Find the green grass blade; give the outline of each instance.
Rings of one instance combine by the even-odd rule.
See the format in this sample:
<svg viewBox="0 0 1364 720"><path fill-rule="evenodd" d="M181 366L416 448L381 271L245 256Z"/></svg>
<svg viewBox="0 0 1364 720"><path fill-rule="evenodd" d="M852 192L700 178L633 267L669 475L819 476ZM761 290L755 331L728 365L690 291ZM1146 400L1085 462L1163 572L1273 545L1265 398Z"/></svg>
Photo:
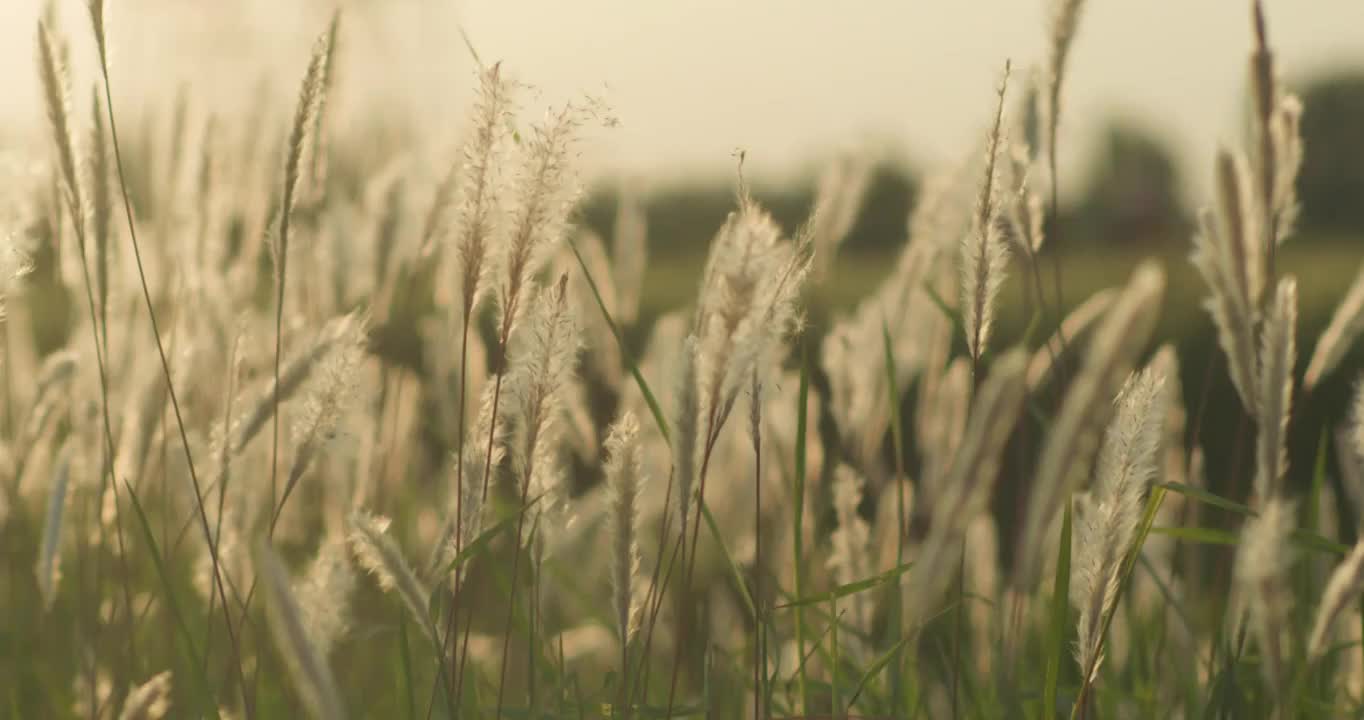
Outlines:
<svg viewBox="0 0 1364 720"><path fill-rule="evenodd" d="M809 366L808 349L802 341L800 377L797 405L797 427L795 443L794 476L793 548L794 556L794 593L799 598L803 593L803 526L806 467L807 402L809 390ZM802 659L796 668L801 712L809 712L810 706L805 661L806 657L805 626L803 608L798 606L796 611L795 630L799 655Z"/></svg>
<svg viewBox="0 0 1364 720"><path fill-rule="evenodd" d="M1046 664L1041 718L1054 718L1057 706L1057 689L1062 659L1066 654L1067 615L1068 611L1071 561L1072 505L1068 499L1065 509L1058 550L1057 567L1053 589L1051 616L1046 639Z"/></svg>
<svg viewBox="0 0 1364 720"><path fill-rule="evenodd" d="M895 560L897 567L904 564L904 549L907 532L906 528L904 483L905 465L903 426L900 408L900 395L895 370L894 354L888 325L883 317L882 332L885 369L895 457L896 509L897 519L896 556ZM890 601L891 620L890 624L893 637L900 638L894 649L891 689L892 709L899 716L904 716L902 675L903 661L902 648L904 639L900 582L893 586Z"/></svg>
<svg viewBox="0 0 1364 720"><path fill-rule="evenodd" d="M510 514L492 526L484 530L451 560L444 569L444 574L448 575L459 566L484 550L495 537L513 526L517 518L517 514ZM539 499L538 497L528 502L527 509L534 505Z"/></svg>
<svg viewBox="0 0 1364 720"><path fill-rule="evenodd" d="M1192 527L1157 526L1152 528L1151 533L1183 541L1206 545L1229 546L1234 546L1238 544L1238 537L1233 533L1226 531L1208 528Z"/></svg>
<svg viewBox="0 0 1364 720"><path fill-rule="evenodd" d="M1350 547L1305 530L1299 529L1292 532L1290 537L1297 544L1305 549L1336 555L1345 555L1350 551Z"/></svg>
<svg viewBox="0 0 1364 720"><path fill-rule="evenodd" d="M1175 492L1202 503L1250 517L1255 517L1255 511L1248 506L1222 497L1198 488L1174 482L1157 483L1156 487Z"/></svg>
<svg viewBox="0 0 1364 720"><path fill-rule="evenodd" d="M872 679L892 662L900 653L909 638L900 638L893 646L874 661L864 672L847 704L847 717L852 717L851 712L857 701Z"/></svg>
<svg viewBox="0 0 1364 720"><path fill-rule="evenodd" d="M1196 635L1195 628L1182 605L1178 601L1173 592L1148 559L1143 554L1138 554L1138 561L1156 586L1168 606L1172 608L1190 636Z"/></svg>
<svg viewBox="0 0 1364 720"><path fill-rule="evenodd" d="M929 282L925 281L922 285L921 288L936 308L952 323L954 330L960 333L962 337L966 337L967 335L961 316L939 295Z"/></svg>
<svg viewBox="0 0 1364 720"><path fill-rule="evenodd" d="M570 238L567 243L575 257L592 292L597 304L613 334L622 357L650 409L656 424L665 442L670 445L670 436L668 426L662 409L651 389L639 370L637 362L625 343L624 338L603 300L598 287L575 244Z"/></svg>
<svg viewBox="0 0 1364 720"><path fill-rule="evenodd" d="M700 505L703 516L714 540L720 548L727 564L737 589L743 599L750 618L757 618L756 609L745 582L743 580L743 575L727 545L724 541L717 524L707 504L703 500Z"/></svg>
<svg viewBox="0 0 1364 720"><path fill-rule="evenodd" d="M911 568L913 563L905 563L873 576L847 584L837 586L833 590L807 597L798 598L786 603L775 606L773 610L779 610L819 604L869 590L897 578Z"/></svg>
<svg viewBox="0 0 1364 720"><path fill-rule="evenodd" d="M1231 532L1209 528L1195 527L1158 526L1150 528L1150 532L1179 540L1208 545L1235 546L1239 543L1239 537ZM1290 539L1302 549L1329 554L1343 555L1349 552L1350 547L1298 528L1290 533Z"/></svg>
<svg viewBox="0 0 1364 720"><path fill-rule="evenodd" d="M131 485L125 481L125 485L141 528L143 537L147 544L159 579L162 585L167 605L171 613L176 628L180 634L194 671L192 675L201 694L197 699L200 707L207 708L213 717L218 718L218 705L207 679L204 666L199 659L199 655L182 611L175 595L171 581L155 539L155 535L149 523L141 503Z"/></svg>
<svg viewBox="0 0 1364 720"><path fill-rule="evenodd" d="M398 615L399 623L399 634L401 661L400 665L401 677L403 681L402 690L409 720L415 720L416 712L409 637L407 629L407 623L406 614L400 611Z"/></svg>

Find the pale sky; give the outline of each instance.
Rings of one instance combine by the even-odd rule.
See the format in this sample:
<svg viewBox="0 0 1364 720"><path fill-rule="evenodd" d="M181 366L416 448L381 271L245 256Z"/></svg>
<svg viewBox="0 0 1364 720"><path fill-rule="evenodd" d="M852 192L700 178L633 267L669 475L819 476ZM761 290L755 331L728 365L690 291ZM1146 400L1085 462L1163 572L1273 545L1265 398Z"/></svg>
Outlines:
<svg viewBox="0 0 1364 720"><path fill-rule="evenodd" d="M385 113L421 118L419 126L449 146L469 95L472 66L456 29L462 23L484 60L500 59L519 79L539 89L523 103L529 113L550 102L586 92L605 98L622 124L595 137L584 159L592 173L627 174L656 182L696 173L720 175L731 171L733 150L743 147L753 175L776 178L805 169L836 148L872 143L920 166L953 160L971 147L986 127L996 81L1007 57L1024 73L1042 57L1047 0L856 0L809 2L766 0L351 0L344 3L343 104L378 102ZM1063 155L1072 167L1093 144L1095 130L1106 117L1121 115L1166 136L1175 145L1188 180L1199 186L1217 143L1234 141L1250 36L1247 1L1234 0L1089 0L1074 49L1065 100ZM271 109L283 129L313 36L322 30L332 3L320 0L208 2L185 0L109 0L118 102L130 110L152 100L168 103L183 84L200 112ZM1359 0L1266 0L1271 38L1282 71L1290 79L1336 65L1364 66L1364 7ZM42 127L34 60L34 26L40 0L0 0L0 78L7 86L0 104L0 153ZM76 52L76 88L89 88L88 33L81 0L57 0ZM253 94L264 74L273 76L268 103Z"/></svg>

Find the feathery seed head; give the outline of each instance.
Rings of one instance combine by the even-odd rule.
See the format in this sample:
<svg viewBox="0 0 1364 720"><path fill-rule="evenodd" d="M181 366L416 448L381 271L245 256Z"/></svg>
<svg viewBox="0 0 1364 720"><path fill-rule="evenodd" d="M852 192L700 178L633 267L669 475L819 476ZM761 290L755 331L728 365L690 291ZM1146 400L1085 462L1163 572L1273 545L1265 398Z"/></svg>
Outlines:
<svg viewBox="0 0 1364 720"><path fill-rule="evenodd" d="M325 659L338 639L343 635L349 623L350 598L356 581L344 538L338 536L324 539L309 569L294 587L306 636L321 657Z"/></svg>
<svg viewBox="0 0 1364 720"><path fill-rule="evenodd" d="M1243 529L1235 562L1234 575L1237 591L1249 613L1253 634L1260 646L1265 676L1277 694L1285 690L1284 665L1292 599L1287 575L1294 558L1291 549L1290 536L1296 525L1296 503L1272 495L1262 507L1259 517L1249 519Z"/></svg>
<svg viewBox="0 0 1364 720"><path fill-rule="evenodd" d="M711 246L698 305L696 327L699 340L696 371L699 382L700 416L707 419L706 429L713 437L725 422L740 389L746 384L752 371L798 324L797 302L812 262L808 235L791 242L784 241L779 225L747 195L740 194L739 209L731 213Z"/></svg>
<svg viewBox="0 0 1364 720"><path fill-rule="evenodd" d="M1047 89L1046 120L1048 142L1050 147L1055 146L1059 125L1060 99L1069 53L1076 34L1084 2L1080 0L1053 0L1049 23L1049 40L1045 79Z"/></svg>
<svg viewBox="0 0 1364 720"><path fill-rule="evenodd" d="M165 716L171 707L172 671L166 670L153 676L143 683L130 690L125 700L118 720L159 720Z"/></svg>
<svg viewBox="0 0 1364 720"><path fill-rule="evenodd" d="M101 61L107 63L108 56L106 43L105 14L105 0L87 0L87 9L90 17L99 55Z"/></svg>
<svg viewBox="0 0 1364 720"><path fill-rule="evenodd" d="M500 413L494 417L494 404L495 386L489 382L482 390L476 420L466 438L464 456L460 461L464 463L466 486L472 490L490 469L500 465L505 457L506 439L508 431L506 414ZM477 504L464 503L466 515L464 526L469 534L464 540L470 541L475 537L481 524L483 498L481 489ZM491 455L483 446L484 438L493 437Z"/></svg>
<svg viewBox="0 0 1364 720"><path fill-rule="evenodd" d="M962 239L960 251L961 294L962 317L968 349L977 363L985 351L992 327L995 297L1002 283L1008 258L1008 247L1002 233L1001 213L1002 205L998 196L998 170L1003 140L1002 135L1003 110L1010 66L1006 63L1003 79L998 90L998 103L992 128L988 136L983 179L978 194L970 233Z"/></svg>
<svg viewBox="0 0 1364 720"><path fill-rule="evenodd" d="M1275 71L1272 53L1268 46L1266 22L1260 0L1252 0L1251 4L1254 33L1254 48L1251 55L1249 67L1250 81L1255 103L1255 118L1259 135L1258 162L1257 172L1262 184L1258 190L1263 193L1263 198L1266 202L1271 201L1276 174L1276 159L1271 127L1278 94L1275 84Z"/></svg>
<svg viewBox="0 0 1364 720"><path fill-rule="evenodd" d="M1016 189L1010 198L1006 209L1011 238L1028 254L1032 255L1040 251L1045 239L1044 227L1045 211L1041 195L1030 187L1032 160L1027 142L1012 143L1009 154L1011 172Z"/></svg>
<svg viewBox="0 0 1364 720"><path fill-rule="evenodd" d="M499 289L499 303L501 338L508 338L522 311L522 292L562 237L569 213L579 194L579 187L572 165L574 149L584 110L571 104L549 113L542 122L531 127L529 133L521 138L522 158L511 212L497 249L503 283Z"/></svg>
<svg viewBox="0 0 1364 720"><path fill-rule="evenodd" d="M1326 329L1319 338L1304 376L1304 385L1309 389L1313 388L1321 379L1334 370L1347 353L1360 332L1364 330L1364 264L1361 264L1354 281L1336 309Z"/></svg>
<svg viewBox="0 0 1364 720"><path fill-rule="evenodd" d="M1080 610L1076 654L1082 672L1096 673L1101 660L1103 618L1111 612L1117 599L1122 564L1130 551L1140 519L1145 495L1158 470L1159 451L1166 412L1165 405L1164 378L1149 368L1130 376L1115 402L1114 416L1107 428L1097 464L1097 471L1085 512L1076 514L1073 571L1070 593L1072 601Z"/></svg>
<svg viewBox="0 0 1364 720"><path fill-rule="evenodd" d="M838 524L831 537L832 552L828 560L828 567L832 570L835 583L845 585L868 577L872 574L868 562L871 539L871 530L869 524L859 515L858 508L862 501L865 482L859 474L846 465L841 464L835 469L833 487L833 505ZM858 594L850 597L850 621L854 627L864 631L870 629L872 608L865 596Z"/></svg>
<svg viewBox="0 0 1364 720"><path fill-rule="evenodd" d="M308 348L286 361L279 375L278 392L279 402L282 403L305 385L319 365L328 358L335 347L349 337L351 342L358 345L364 334L362 319L353 313L330 320L317 335ZM274 413L275 384L273 378L270 385L264 389L255 402L237 423L233 449L233 453L240 453L268 422Z"/></svg>
<svg viewBox="0 0 1364 720"><path fill-rule="evenodd" d="M1221 232L1220 236L1223 240L1222 257L1223 270L1237 292L1235 300L1240 306L1240 310L1253 316L1258 310L1264 286L1263 254L1260 250L1256 217L1250 210L1254 205L1246 178L1247 172L1243 163L1228 151L1222 149L1217 155L1216 176Z"/></svg>
<svg viewBox="0 0 1364 720"><path fill-rule="evenodd" d="M348 539L351 549L360 565L375 577L381 589L396 592L424 634L434 641L437 637L428 613L427 604L430 593L412 571L395 540L386 532L390 522L388 518L374 515L362 509L351 513L349 522L350 528Z"/></svg>
<svg viewBox="0 0 1364 720"><path fill-rule="evenodd" d="M315 41L300 89L294 116L287 142L283 199L280 209L280 230L272 247L275 254L276 281L282 290L289 249L289 235L290 221L295 208L304 154L309 140L315 129L315 121L326 91L326 66L334 34L330 26Z"/></svg>
<svg viewBox="0 0 1364 720"><path fill-rule="evenodd" d="M690 335L684 340L674 384L675 405L673 409L672 424L675 436L672 445L672 469L678 490L679 527L686 528L692 500L691 496L696 474L696 458L698 450L699 416L700 411L698 390L697 361L699 346L696 336Z"/></svg>
<svg viewBox="0 0 1364 720"><path fill-rule="evenodd" d="M20 250L10 237L0 238L0 320L5 319L5 299L13 290L15 285L32 270L32 266L29 262L27 255Z"/></svg>
<svg viewBox="0 0 1364 720"><path fill-rule="evenodd" d="M1281 490L1280 485L1287 468L1286 438L1291 411L1293 384L1293 372L1296 361L1297 288L1295 278L1289 276L1281 279L1261 333L1260 364L1257 388L1258 405L1255 488L1256 495L1262 502Z"/></svg>
<svg viewBox="0 0 1364 720"><path fill-rule="evenodd" d="M71 122L70 99L67 50L65 44L51 33L45 23L40 20L38 27L39 68L46 109L51 126L64 188L65 200L78 237L83 245L85 209L77 173L76 148Z"/></svg>
<svg viewBox="0 0 1364 720"><path fill-rule="evenodd" d="M305 403L303 411L293 428L296 446L295 456L289 475L290 481L295 482L306 470L319 450L334 437L338 423L357 392L360 366L362 362L367 332L367 321L361 316L346 323L347 330L327 352L318 369L305 383Z"/></svg>
<svg viewBox="0 0 1364 720"><path fill-rule="evenodd" d="M477 305L486 284L490 243L499 233L503 192L501 170L515 88L496 63L481 72L473 113L473 126L460 151L460 164L451 169L451 178L457 183L456 226L454 234L456 266L464 312L467 316Z"/></svg>
<svg viewBox="0 0 1364 720"><path fill-rule="evenodd" d="M1356 601L1364 587L1364 542L1359 542L1333 572L1322 595L1308 643L1308 657L1314 660L1321 657L1327 648L1328 634L1335 622L1346 609Z"/></svg>
<svg viewBox="0 0 1364 720"><path fill-rule="evenodd" d="M614 605L617 617L617 630L622 643L627 645L637 628L641 597L632 592L640 562L637 527L640 495L644 482L642 448L639 438L639 424L633 414L627 412L610 428L605 445L607 457L604 473L610 494L610 514L612 538L611 583Z"/></svg>
<svg viewBox="0 0 1364 720"><path fill-rule="evenodd" d="M511 418L515 428L512 461L519 483L532 482L531 498L553 489L549 463L557 440L556 433L564 386L568 385L575 368L579 345L578 327L568 304L566 274L553 289L541 290L533 300L535 305L530 323L517 335L509 370L509 391L512 399ZM553 506L552 498L543 501Z"/></svg>
<svg viewBox="0 0 1364 720"><path fill-rule="evenodd" d="M482 532L485 513L487 508L485 474L491 484L491 474L505 460L508 429L508 413L498 412L494 429L493 404L495 388L491 382L484 386L480 395L476 420L466 431L462 456L452 457L452 463L462 463L463 488L454 488L458 470L453 468L449 471L452 490L449 495L444 525L439 533L426 568L428 577L439 578L462 549L467 548ZM452 583L466 572L467 563L455 568Z"/></svg>
<svg viewBox="0 0 1364 720"><path fill-rule="evenodd" d="M1296 503L1279 497L1272 497L1260 510L1260 516L1248 519L1243 529L1235 567L1235 577L1240 582L1249 585L1281 577L1293 562L1294 557L1288 537L1296 526Z"/></svg>
<svg viewBox="0 0 1364 720"><path fill-rule="evenodd" d="M1130 376L1115 401L1114 417L1108 427L1099 457L1094 492L1097 498L1118 498L1129 499L1134 492L1138 500L1156 474L1156 456L1161 440L1167 399L1165 395L1165 378L1149 367Z"/></svg>
<svg viewBox="0 0 1364 720"><path fill-rule="evenodd" d="M1299 98L1293 95L1284 95L1279 101L1269 129L1276 159L1276 173L1271 179L1270 204L1275 244L1281 244L1293 232L1300 210L1295 186L1301 167L1304 152L1301 134L1301 118L1303 107Z"/></svg>

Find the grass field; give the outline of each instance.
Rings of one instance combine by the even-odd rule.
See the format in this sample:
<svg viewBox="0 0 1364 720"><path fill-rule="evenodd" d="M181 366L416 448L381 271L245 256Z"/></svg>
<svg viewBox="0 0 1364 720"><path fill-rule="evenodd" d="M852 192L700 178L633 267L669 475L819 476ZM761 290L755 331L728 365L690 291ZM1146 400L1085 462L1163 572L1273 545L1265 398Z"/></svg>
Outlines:
<svg viewBox="0 0 1364 720"><path fill-rule="evenodd" d="M876 255L842 247L863 208L867 167L841 158L820 178L806 223L784 228L750 191L738 155L731 211L718 228L697 227L694 253L650 241L648 198L620 195L609 228L583 228L580 138L614 119L593 97L547 108L501 64L477 59L477 92L443 172L431 177L384 156L431 157L443 139L352 135L328 101L348 27L339 15L317 37L288 126L178 115L171 138L126 142L100 0L89 0L90 27L64 33L47 18L34 35L48 121L47 162L18 188L0 249L4 309L0 446L0 716L19 718L933 718L1292 718L1364 716L1364 543L1357 544L1364 503L1364 275L1358 243L1296 232L1300 102L1279 81L1260 5L1250 2L1250 130L1244 145L1219 152L1199 231L1141 251L1067 235L1055 191L1067 55L1082 15L1078 0L1057 1L1035 82L1004 63L998 87L979 89L989 129L959 167L923 178L910 216ZM92 96L74 95L68 62L73 44L90 44L97 62Z"/></svg>

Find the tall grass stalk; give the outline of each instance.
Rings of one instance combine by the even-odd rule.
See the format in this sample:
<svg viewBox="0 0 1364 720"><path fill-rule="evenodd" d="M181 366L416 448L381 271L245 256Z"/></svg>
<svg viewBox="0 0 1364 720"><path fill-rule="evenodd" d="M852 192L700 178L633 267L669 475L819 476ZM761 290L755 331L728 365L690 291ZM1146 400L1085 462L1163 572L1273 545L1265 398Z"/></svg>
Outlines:
<svg viewBox="0 0 1364 720"><path fill-rule="evenodd" d="M270 476L271 506L278 502L277 482L279 443L280 368L282 355L283 320L291 224L302 168L303 155L325 92L326 61L331 57L330 43L335 37L334 27L339 21L339 14L334 14L329 28L316 40L302 83L287 145L278 238L273 247L275 264L275 344L273 410L273 433Z"/></svg>
<svg viewBox="0 0 1364 720"><path fill-rule="evenodd" d="M109 411L110 398L107 365L107 342L101 342L101 323L97 312L88 261L85 217L86 205L76 173L76 152L71 123L65 44L58 46L58 42L41 20L38 27L39 63L46 108L52 128L65 188L64 199L78 243L81 270L99 376L100 396L100 416L103 432L103 442L100 477L102 498L116 482L113 475L114 443ZM103 565L99 555L96 567L96 593L103 593ZM125 565L121 520L118 526L120 562ZM126 572L122 581L125 601L131 597ZM98 523L100 546L104 546L105 523ZM23 274L24 268L21 264L13 274ZM131 617L132 609L129 603L124 614ZM102 335L107 339L108 330L106 321ZM130 631L130 649L133 644Z"/></svg>
<svg viewBox="0 0 1364 720"><path fill-rule="evenodd" d="M103 0L93 0L89 7L98 53L99 67L104 86L105 105L128 232L144 301L172 407L195 497L195 503L202 531L212 556L214 580L219 592L226 627L232 648L233 658L244 699L246 698L246 681L237 634L234 628L220 574L217 543L210 529L204 505L204 497L194 464L189 440L166 353L144 268L129 196L113 101L103 14L104 6ZM252 702L245 700L245 709L248 719L254 716Z"/></svg>

